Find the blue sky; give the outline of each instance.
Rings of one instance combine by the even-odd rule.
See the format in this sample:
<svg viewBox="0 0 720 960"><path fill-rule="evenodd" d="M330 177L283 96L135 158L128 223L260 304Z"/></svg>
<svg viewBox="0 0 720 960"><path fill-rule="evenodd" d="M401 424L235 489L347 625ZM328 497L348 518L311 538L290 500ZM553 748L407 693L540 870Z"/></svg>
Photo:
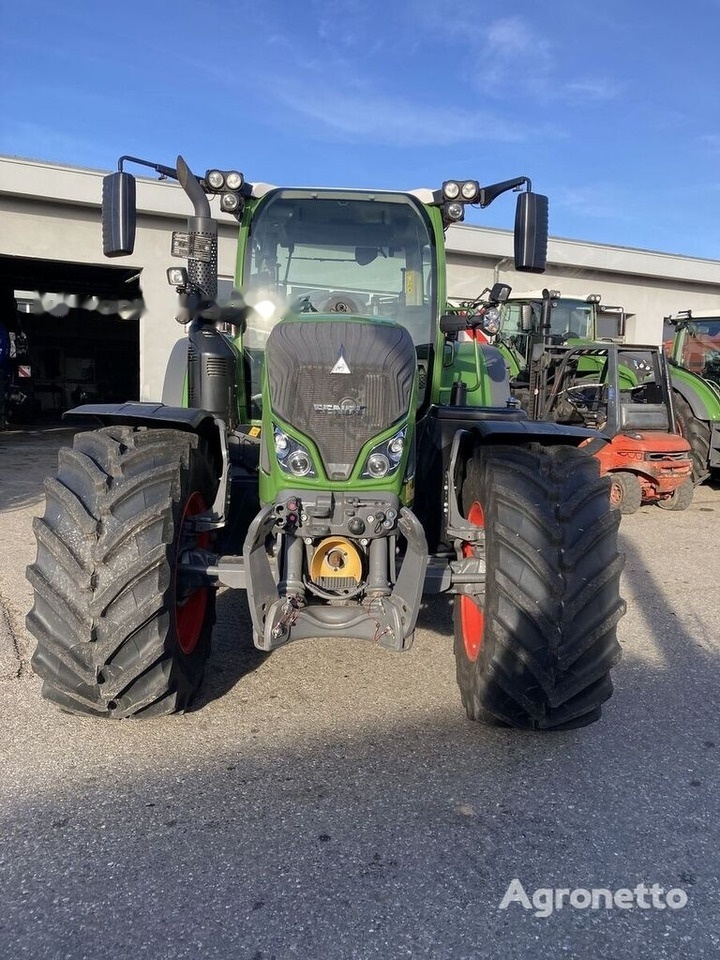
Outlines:
<svg viewBox="0 0 720 960"><path fill-rule="evenodd" d="M181 152L199 174L211 166L242 169L248 179L287 185L338 185L404 189L436 187L447 178L476 178L485 184L527 174L536 190L550 196L550 231L557 236L720 259L720 1L608 0L596 4L573 0L518 0L513 5L459 0L258 0L82 2L33 0L32 5L4 3L0 19L0 153L103 169L115 169L118 156L127 153L170 165ZM484 211L472 210L467 222L510 228L514 203L505 195Z"/></svg>

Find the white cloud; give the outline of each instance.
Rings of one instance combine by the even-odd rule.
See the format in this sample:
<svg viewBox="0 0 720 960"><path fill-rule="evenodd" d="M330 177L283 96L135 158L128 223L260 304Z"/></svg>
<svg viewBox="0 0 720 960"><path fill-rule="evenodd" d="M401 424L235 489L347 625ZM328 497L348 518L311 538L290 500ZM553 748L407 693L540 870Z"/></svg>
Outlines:
<svg viewBox="0 0 720 960"><path fill-rule="evenodd" d="M543 57L548 53L548 44L534 33L527 22L519 17L512 17L497 20L490 24L487 30L487 38L491 50L497 47L502 56L508 56L526 53L537 54L539 50Z"/></svg>
<svg viewBox="0 0 720 960"><path fill-rule="evenodd" d="M552 192L552 204L579 216L597 219L610 219L620 221L627 221L632 220L626 199L621 196L615 187L608 183L597 183L579 187L562 187Z"/></svg>
<svg viewBox="0 0 720 960"><path fill-rule="evenodd" d="M310 86L277 81L274 87L275 98L298 116L312 120L319 125L319 130L345 141L402 146L437 146L439 142L446 144L472 143L483 139L490 128L494 140L506 142L521 142L530 135L530 131L485 112L432 106L399 97L382 95L370 89L331 89L322 85Z"/></svg>

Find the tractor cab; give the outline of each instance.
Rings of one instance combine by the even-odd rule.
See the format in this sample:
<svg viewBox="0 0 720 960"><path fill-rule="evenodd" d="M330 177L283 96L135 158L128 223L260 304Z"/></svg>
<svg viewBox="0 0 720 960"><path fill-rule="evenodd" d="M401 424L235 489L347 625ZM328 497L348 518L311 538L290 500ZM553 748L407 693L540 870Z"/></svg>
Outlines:
<svg viewBox="0 0 720 960"><path fill-rule="evenodd" d="M711 380L720 386L720 317L706 312L698 313L684 311L669 318L669 322L676 328L671 349L671 358L676 364L706 380Z"/></svg>
<svg viewBox="0 0 720 960"><path fill-rule="evenodd" d="M410 194L348 190L272 189L261 198L242 225L237 283L243 290L246 303L252 308L241 343L249 360L250 395L258 404L265 348L270 333L280 320L289 317L368 318L400 324L408 330L420 358L427 362L436 338L438 307L438 233L442 228L439 216L432 219L428 209Z"/></svg>
<svg viewBox="0 0 720 960"><path fill-rule="evenodd" d="M501 337L517 351L527 364L530 359L533 345L543 333L543 295L541 291L513 296L503 305L501 312ZM563 297L558 293L553 297L548 334L555 345L572 341L594 339L596 299L590 298L586 299Z"/></svg>

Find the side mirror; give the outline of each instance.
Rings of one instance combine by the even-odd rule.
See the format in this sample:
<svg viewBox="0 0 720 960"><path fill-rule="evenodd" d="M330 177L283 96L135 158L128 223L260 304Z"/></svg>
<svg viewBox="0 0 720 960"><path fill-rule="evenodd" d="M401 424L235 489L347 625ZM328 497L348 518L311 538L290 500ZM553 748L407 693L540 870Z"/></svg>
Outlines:
<svg viewBox="0 0 720 960"><path fill-rule="evenodd" d="M543 273L546 267L548 234L548 218L549 202L547 196L528 192L519 193L517 200L514 235L515 270L524 272Z"/></svg>
<svg viewBox="0 0 720 960"><path fill-rule="evenodd" d="M527 333L532 331L533 327L533 310L531 304L521 304L520 315L522 331Z"/></svg>
<svg viewBox="0 0 720 960"><path fill-rule="evenodd" d="M456 334L467 329L468 324L466 316L457 314L443 314L440 319L440 331L446 335L451 335Z"/></svg>
<svg viewBox="0 0 720 960"><path fill-rule="evenodd" d="M117 257L130 255L134 249L136 226L136 180L131 174L124 172L116 172L103 177L102 206L102 220L103 252L106 257Z"/></svg>

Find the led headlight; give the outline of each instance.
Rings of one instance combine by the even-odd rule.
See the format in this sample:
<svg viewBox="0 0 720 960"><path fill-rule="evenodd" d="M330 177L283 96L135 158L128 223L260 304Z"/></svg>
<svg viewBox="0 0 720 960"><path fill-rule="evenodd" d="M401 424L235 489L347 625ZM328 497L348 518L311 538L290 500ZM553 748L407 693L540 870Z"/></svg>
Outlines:
<svg viewBox="0 0 720 960"><path fill-rule="evenodd" d="M403 428L389 439L375 446L370 452L366 460L361 476L367 479L378 479L388 476L392 476L397 470L403 455L407 428Z"/></svg>
<svg viewBox="0 0 720 960"><path fill-rule="evenodd" d="M289 437L277 428L275 428L274 433L275 450L279 460L285 459L290 449L290 442Z"/></svg>
<svg viewBox="0 0 720 960"><path fill-rule="evenodd" d="M390 469L390 462L387 456L383 453L377 452L369 455L366 466L366 472L374 478L381 478L387 475Z"/></svg>
<svg viewBox="0 0 720 960"><path fill-rule="evenodd" d="M402 433L398 434L388 442L388 453L393 462L397 463L401 459L404 448L404 430Z"/></svg>
<svg viewBox="0 0 720 960"><path fill-rule="evenodd" d="M463 182L461 189L461 193L462 199L468 202L475 202L479 195L479 182L472 180Z"/></svg>
<svg viewBox="0 0 720 960"><path fill-rule="evenodd" d="M226 174L225 183L228 190L236 191L240 189L244 182L244 177L242 173L235 171L231 171Z"/></svg>
<svg viewBox="0 0 720 960"><path fill-rule="evenodd" d="M443 195L446 200L454 200L458 198L460 194L460 184L456 181L451 180L443 183L442 189Z"/></svg>
<svg viewBox="0 0 720 960"><path fill-rule="evenodd" d="M220 203L221 209L226 212L233 213L240 207L240 197L235 193L223 193L221 196Z"/></svg>
<svg viewBox="0 0 720 960"><path fill-rule="evenodd" d="M222 171L214 169L207 171L205 178L206 182L211 189L218 191L222 189L225 184L225 177Z"/></svg>
<svg viewBox="0 0 720 960"><path fill-rule="evenodd" d="M464 206L459 202L453 202L445 205L444 212L448 220L453 221L459 221L464 219Z"/></svg>
<svg viewBox="0 0 720 960"><path fill-rule="evenodd" d="M310 453L304 445L291 437L278 427L274 426L273 433L275 452L278 464L284 473L297 477L313 477L317 476Z"/></svg>

